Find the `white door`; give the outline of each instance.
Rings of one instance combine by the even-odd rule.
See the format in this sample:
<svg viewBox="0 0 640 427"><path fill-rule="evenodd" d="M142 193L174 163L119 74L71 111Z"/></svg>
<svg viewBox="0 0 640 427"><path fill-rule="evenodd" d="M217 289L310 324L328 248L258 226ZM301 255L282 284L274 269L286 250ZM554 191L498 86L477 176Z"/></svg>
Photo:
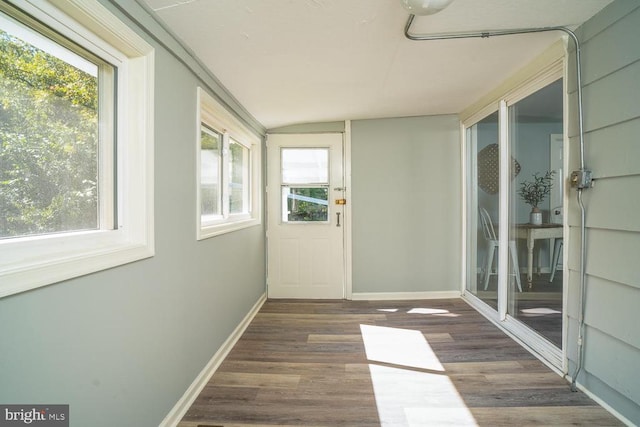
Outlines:
<svg viewBox="0 0 640 427"><path fill-rule="evenodd" d="M344 252L343 238L344 220L343 147L343 134L274 134L267 137L267 204L268 214L267 229L268 253L267 274L268 298L327 299L343 299L345 295Z"/></svg>

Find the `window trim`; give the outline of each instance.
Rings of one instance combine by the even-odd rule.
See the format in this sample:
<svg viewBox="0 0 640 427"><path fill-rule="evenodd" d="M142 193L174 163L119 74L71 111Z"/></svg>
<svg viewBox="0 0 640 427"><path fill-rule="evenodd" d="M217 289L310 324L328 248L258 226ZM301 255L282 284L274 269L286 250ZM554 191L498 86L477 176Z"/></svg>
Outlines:
<svg viewBox="0 0 640 427"><path fill-rule="evenodd" d="M118 169L115 199L118 208L117 221L113 230L95 230L13 238L0 241L0 298L150 257L154 255L153 126L154 48L110 12L96 0L70 0L49 2L34 0L8 0L18 9L49 26L62 36L69 38L91 52L117 66L116 120L118 124L116 138L117 154L113 161ZM11 15L12 6L1 6ZM105 163L101 167L113 168L113 164Z"/></svg>
<svg viewBox="0 0 640 427"><path fill-rule="evenodd" d="M197 87L197 105L196 172L196 239L200 240L262 224L262 174L261 170L262 158L261 139L247 128L246 126L202 88ZM217 132L223 136L222 160L221 165L222 169L220 186L222 206L222 214L205 222L202 217L201 210L201 144L200 139L201 129L203 125ZM245 147L248 151L249 186L248 195L248 211L241 213L229 213L227 165L229 146L231 140Z"/></svg>

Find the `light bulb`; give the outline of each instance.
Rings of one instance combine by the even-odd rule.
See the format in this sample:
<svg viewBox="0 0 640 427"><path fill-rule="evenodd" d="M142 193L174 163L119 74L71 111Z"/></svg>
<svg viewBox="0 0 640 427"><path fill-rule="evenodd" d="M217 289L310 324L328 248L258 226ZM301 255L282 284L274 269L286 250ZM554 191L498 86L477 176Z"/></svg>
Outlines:
<svg viewBox="0 0 640 427"><path fill-rule="evenodd" d="M401 0L401 3L406 10L410 13L414 15L419 15L421 16L434 14L446 8L454 0Z"/></svg>

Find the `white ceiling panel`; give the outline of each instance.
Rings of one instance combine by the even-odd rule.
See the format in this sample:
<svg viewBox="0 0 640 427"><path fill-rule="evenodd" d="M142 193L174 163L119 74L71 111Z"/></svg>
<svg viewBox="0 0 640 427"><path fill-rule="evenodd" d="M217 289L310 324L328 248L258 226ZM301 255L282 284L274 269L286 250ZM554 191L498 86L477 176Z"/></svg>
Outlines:
<svg viewBox="0 0 640 427"><path fill-rule="evenodd" d="M398 0L144 0L158 16L197 56L258 121L268 128L300 123L338 120L457 113L486 93L562 36L559 32L477 39L414 42L406 39L403 32L408 15ZM575 27L588 19L612 0L455 0L450 7L437 14L425 17L416 17L412 32L425 33L565 25Z"/></svg>

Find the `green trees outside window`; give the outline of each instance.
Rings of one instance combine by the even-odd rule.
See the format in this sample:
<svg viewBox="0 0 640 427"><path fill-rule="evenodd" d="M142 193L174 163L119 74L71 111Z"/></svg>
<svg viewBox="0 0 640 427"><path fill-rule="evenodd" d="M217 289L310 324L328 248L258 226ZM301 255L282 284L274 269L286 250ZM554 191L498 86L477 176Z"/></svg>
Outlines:
<svg viewBox="0 0 640 427"><path fill-rule="evenodd" d="M99 134L97 65L93 75L5 31L0 31L0 238L4 238L78 230L95 229L99 226L98 211L98 151ZM66 55L76 55L62 47Z"/></svg>

